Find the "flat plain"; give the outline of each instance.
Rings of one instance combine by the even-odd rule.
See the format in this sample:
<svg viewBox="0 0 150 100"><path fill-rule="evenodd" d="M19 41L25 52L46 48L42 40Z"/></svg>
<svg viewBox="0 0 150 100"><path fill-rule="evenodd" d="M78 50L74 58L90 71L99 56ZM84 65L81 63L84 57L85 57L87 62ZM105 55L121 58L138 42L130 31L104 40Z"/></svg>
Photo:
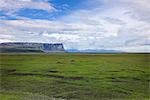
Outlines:
<svg viewBox="0 0 150 100"><path fill-rule="evenodd" d="M150 54L71 54L64 54L0 54L0 75L1 73L0 80L0 92L1 100L57 100L66 99L70 100L74 99L79 100L111 100L109 99L120 100L124 99L127 100L146 100L150 99L150 58Z"/></svg>

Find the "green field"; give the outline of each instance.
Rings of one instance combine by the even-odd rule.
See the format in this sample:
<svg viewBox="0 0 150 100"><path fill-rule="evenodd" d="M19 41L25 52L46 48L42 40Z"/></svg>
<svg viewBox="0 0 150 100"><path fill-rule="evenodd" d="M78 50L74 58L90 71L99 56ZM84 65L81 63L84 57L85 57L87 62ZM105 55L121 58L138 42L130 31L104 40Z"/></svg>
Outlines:
<svg viewBox="0 0 150 100"><path fill-rule="evenodd" d="M127 100L146 100L150 99L150 64L149 62L150 58L150 54L0 54L0 74L1 72L0 80L1 78L0 85L0 92L1 100L59 100L63 99L92 100L111 100L109 99L120 100L124 99Z"/></svg>

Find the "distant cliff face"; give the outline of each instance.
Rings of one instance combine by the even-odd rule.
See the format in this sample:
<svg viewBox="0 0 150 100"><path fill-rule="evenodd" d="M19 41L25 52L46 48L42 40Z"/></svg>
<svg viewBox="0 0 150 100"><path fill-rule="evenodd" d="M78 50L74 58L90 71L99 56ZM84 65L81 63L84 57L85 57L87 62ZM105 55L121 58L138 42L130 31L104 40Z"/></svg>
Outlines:
<svg viewBox="0 0 150 100"><path fill-rule="evenodd" d="M42 51L46 52L50 52L54 51L55 53L55 51L58 52L64 52L64 49L63 44L59 43L61 44L42 44Z"/></svg>
<svg viewBox="0 0 150 100"><path fill-rule="evenodd" d="M7 43L0 43L0 51L3 52L63 52L65 51L62 43L55 44L41 43L35 43L21 42L9 42Z"/></svg>

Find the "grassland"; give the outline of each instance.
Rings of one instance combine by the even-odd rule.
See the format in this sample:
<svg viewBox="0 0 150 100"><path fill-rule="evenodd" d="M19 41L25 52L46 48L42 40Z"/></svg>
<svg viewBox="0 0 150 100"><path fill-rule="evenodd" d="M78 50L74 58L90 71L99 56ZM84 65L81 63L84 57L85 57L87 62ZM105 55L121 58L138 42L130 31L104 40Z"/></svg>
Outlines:
<svg viewBox="0 0 150 100"><path fill-rule="evenodd" d="M0 95L3 100L40 100L63 99L92 100L106 100L115 99L123 100L121 99L130 100L146 100L150 99L150 65L149 61L150 54L0 54L0 71L1 75L0 77L1 81L0 82Z"/></svg>

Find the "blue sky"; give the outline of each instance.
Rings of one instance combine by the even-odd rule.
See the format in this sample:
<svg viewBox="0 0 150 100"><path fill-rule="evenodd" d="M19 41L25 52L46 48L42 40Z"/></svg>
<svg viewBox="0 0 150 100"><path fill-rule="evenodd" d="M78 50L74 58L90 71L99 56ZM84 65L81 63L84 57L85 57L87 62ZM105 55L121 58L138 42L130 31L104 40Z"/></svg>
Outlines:
<svg viewBox="0 0 150 100"><path fill-rule="evenodd" d="M44 2L49 5L55 8L50 12L49 10L41 9L26 7L22 7L18 9L15 13L15 17L13 14L8 16L5 11L1 10L0 14L1 16L5 16L5 18L0 18L3 19L8 19L12 20L17 19L16 16L16 15L18 16L25 17L33 19L37 19L52 20L59 18L59 17L64 16L71 13L71 12L81 9L86 9L91 8L86 6L86 2L89 0L31 0L31 1L36 2L38 6L38 2ZM18 1L23 1L20 3L24 3L26 1L30 1L30 0L13 0L17 2ZM10 1L8 0L2 0L5 1Z"/></svg>
<svg viewBox="0 0 150 100"><path fill-rule="evenodd" d="M83 5L82 6L83 0L51 0L47 2L51 4L52 3L56 10L55 10L51 12L43 10L37 9L31 9L25 8L27 9L21 9L18 13L19 16L28 17L34 19L38 19L53 20L58 20L56 19L62 16L64 16L72 12L73 11L80 9Z"/></svg>
<svg viewBox="0 0 150 100"><path fill-rule="evenodd" d="M60 42L63 43L66 49L81 49L79 50L88 49L94 49L119 50L133 52L150 52L150 11L149 0L133 0L135 1L127 0L0 0L0 42L35 42L52 43L56 43Z"/></svg>

